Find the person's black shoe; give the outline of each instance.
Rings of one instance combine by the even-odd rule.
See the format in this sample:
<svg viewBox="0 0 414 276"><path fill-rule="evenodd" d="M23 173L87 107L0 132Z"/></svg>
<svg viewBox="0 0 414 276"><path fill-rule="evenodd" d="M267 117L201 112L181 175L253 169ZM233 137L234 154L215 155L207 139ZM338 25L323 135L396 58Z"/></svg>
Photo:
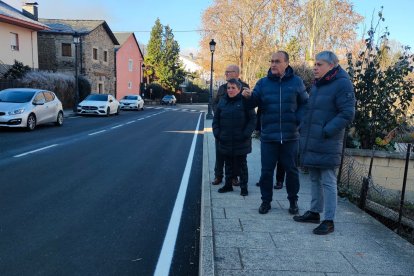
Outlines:
<svg viewBox="0 0 414 276"><path fill-rule="evenodd" d="M222 177L216 177L212 183L212 185L220 185L218 184L222 183Z"/></svg>
<svg viewBox="0 0 414 276"><path fill-rule="evenodd" d="M256 186L260 187L260 182L258 182L257 181Z"/></svg>
<svg viewBox="0 0 414 276"><path fill-rule="evenodd" d="M278 180L274 187L274 189L282 189L283 187L283 182L279 181Z"/></svg>
<svg viewBox="0 0 414 276"><path fill-rule="evenodd" d="M294 201L290 201L290 205L289 210L288 210L290 214L298 214L299 209L297 204L297 200L292 200Z"/></svg>
<svg viewBox="0 0 414 276"><path fill-rule="evenodd" d="M232 185L235 186L239 186L240 184L240 183L238 179L238 177L236 177L232 179Z"/></svg>
<svg viewBox="0 0 414 276"><path fill-rule="evenodd" d="M317 235L325 235L334 232L334 222L331 220L324 220L318 227L313 230L313 233Z"/></svg>
<svg viewBox="0 0 414 276"><path fill-rule="evenodd" d="M269 202L263 201L260 207L259 208L259 212L260 214L264 214L268 213L268 212L271 208L271 206Z"/></svg>
<svg viewBox="0 0 414 276"><path fill-rule="evenodd" d="M229 185L224 185L224 186L218 189L219 194L220 193L224 193L228 192L233 191L233 187Z"/></svg>
<svg viewBox="0 0 414 276"><path fill-rule="evenodd" d="M308 211L301 216L294 216L293 219L298 222L316 223L320 223L320 217L319 213Z"/></svg>
<svg viewBox="0 0 414 276"><path fill-rule="evenodd" d="M240 195L243 196L247 196L248 195L248 191L247 188L241 188L241 190Z"/></svg>

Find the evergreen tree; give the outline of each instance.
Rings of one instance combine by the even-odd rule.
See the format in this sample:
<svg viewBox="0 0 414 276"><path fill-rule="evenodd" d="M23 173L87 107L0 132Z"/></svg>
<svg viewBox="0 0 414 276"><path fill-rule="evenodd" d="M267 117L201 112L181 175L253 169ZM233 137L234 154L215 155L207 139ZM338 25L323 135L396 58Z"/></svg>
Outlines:
<svg viewBox="0 0 414 276"><path fill-rule="evenodd" d="M175 92L184 80L186 75L179 60L179 53L180 49L178 43L174 38L172 30L168 25L164 27L161 23L159 19L157 19L152 29L150 40L147 47L147 56L145 57L146 69L146 73L150 78L151 82L158 82L166 91Z"/></svg>
<svg viewBox="0 0 414 276"><path fill-rule="evenodd" d="M146 74L149 78L152 83L156 78L156 72L160 63L162 54L162 39L163 27L158 17L151 31L150 38L147 47L147 54L145 57L146 70Z"/></svg>
<svg viewBox="0 0 414 276"><path fill-rule="evenodd" d="M160 65L159 71L156 73L159 79L159 83L163 86L164 89L169 90L174 92L178 87L184 80L185 76L184 70L183 70L179 60L179 47L178 43L174 38L171 28L167 25L164 29L163 40L163 48Z"/></svg>

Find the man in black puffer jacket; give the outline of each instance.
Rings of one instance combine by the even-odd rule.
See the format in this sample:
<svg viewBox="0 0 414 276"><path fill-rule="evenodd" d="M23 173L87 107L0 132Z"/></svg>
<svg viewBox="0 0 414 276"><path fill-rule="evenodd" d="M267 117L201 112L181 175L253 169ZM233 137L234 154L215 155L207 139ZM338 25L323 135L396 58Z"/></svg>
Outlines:
<svg viewBox="0 0 414 276"><path fill-rule="evenodd" d="M308 96L302 79L294 74L293 70L289 65L289 55L283 51L279 51L271 55L271 66L266 77L259 80L252 92L246 88L243 92L243 96L247 98L249 107L254 107L258 106L262 111L261 118L261 162L262 164L260 182L260 186L262 197L262 203L259 209L259 213L266 214L271 208L270 202L272 201L273 192L272 188L274 169L278 160L286 170L286 188L290 205L289 209L289 213L294 214L298 213L298 206L297 204L299 188L299 177L296 162L298 150L298 142L299 136L298 127L301 119L301 115L303 108L307 102Z"/></svg>
<svg viewBox="0 0 414 276"><path fill-rule="evenodd" d="M240 180L241 196L248 196L247 186L248 180L248 171L246 158L248 153L252 151L251 140L251 135L255 128L256 116L254 109L248 110L243 98L240 93L242 85L237 79L230 79L227 83L227 92L222 98L218 104L212 123L213 133L216 139L219 152L224 156L225 162L225 185L217 191L221 193L233 191L232 180L238 175L240 175Z"/></svg>

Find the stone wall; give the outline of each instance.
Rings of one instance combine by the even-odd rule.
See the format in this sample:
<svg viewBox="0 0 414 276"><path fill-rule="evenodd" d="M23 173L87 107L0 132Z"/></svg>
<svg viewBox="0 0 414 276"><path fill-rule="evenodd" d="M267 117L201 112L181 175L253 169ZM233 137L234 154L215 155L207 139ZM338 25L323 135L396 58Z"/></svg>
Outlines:
<svg viewBox="0 0 414 276"><path fill-rule="evenodd" d="M105 30L102 25L101 25L83 38L82 45L82 57L84 72L85 75L91 83L92 92L97 92L100 84L103 90L101 93L107 93L115 95L115 58L114 45L112 41ZM97 60L93 60L93 50L94 48L98 50L98 56ZM104 51L107 51L107 62L104 61Z"/></svg>
<svg viewBox="0 0 414 276"><path fill-rule="evenodd" d="M372 172L372 176L374 183L386 189L394 192L398 192L402 190L403 180L405 165L405 153L378 151L374 151L374 156ZM350 149L346 149L346 154L352 156L360 164L364 166L368 173L372 152L371 150ZM411 155L408 168L406 187L406 199L414 203L414 156Z"/></svg>
<svg viewBox="0 0 414 276"><path fill-rule="evenodd" d="M113 42L105 30L102 25L88 34L81 37L81 43L78 47L78 53L80 53L80 57L78 66L79 74L85 76L91 83L92 92L97 93L101 87L100 93L108 93L115 96L115 59L114 46ZM74 75L75 73L75 47L73 43L73 38L72 34L56 34L43 32L45 33L39 33L38 41L39 47L39 69L48 71L68 73ZM62 43L72 43L72 56L62 56ZM93 60L93 49L96 48L98 52L97 60ZM104 51L107 51L107 62L104 61Z"/></svg>

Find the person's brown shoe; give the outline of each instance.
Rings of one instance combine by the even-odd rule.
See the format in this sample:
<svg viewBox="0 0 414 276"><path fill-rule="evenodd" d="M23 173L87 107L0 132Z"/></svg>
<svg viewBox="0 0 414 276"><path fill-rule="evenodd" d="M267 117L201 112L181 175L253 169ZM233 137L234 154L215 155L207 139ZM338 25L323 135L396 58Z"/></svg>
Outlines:
<svg viewBox="0 0 414 276"><path fill-rule="evenodd" d="M232 186L239 186L240 184L237 177L233 179L232 180Z"/></svg>
<svg viewBox="0 0 414 276"><path fill-rule="evenodd" d="M216 177L212 183L212 185L220 185L218 184L222 183L222 177Z"/></svg>

